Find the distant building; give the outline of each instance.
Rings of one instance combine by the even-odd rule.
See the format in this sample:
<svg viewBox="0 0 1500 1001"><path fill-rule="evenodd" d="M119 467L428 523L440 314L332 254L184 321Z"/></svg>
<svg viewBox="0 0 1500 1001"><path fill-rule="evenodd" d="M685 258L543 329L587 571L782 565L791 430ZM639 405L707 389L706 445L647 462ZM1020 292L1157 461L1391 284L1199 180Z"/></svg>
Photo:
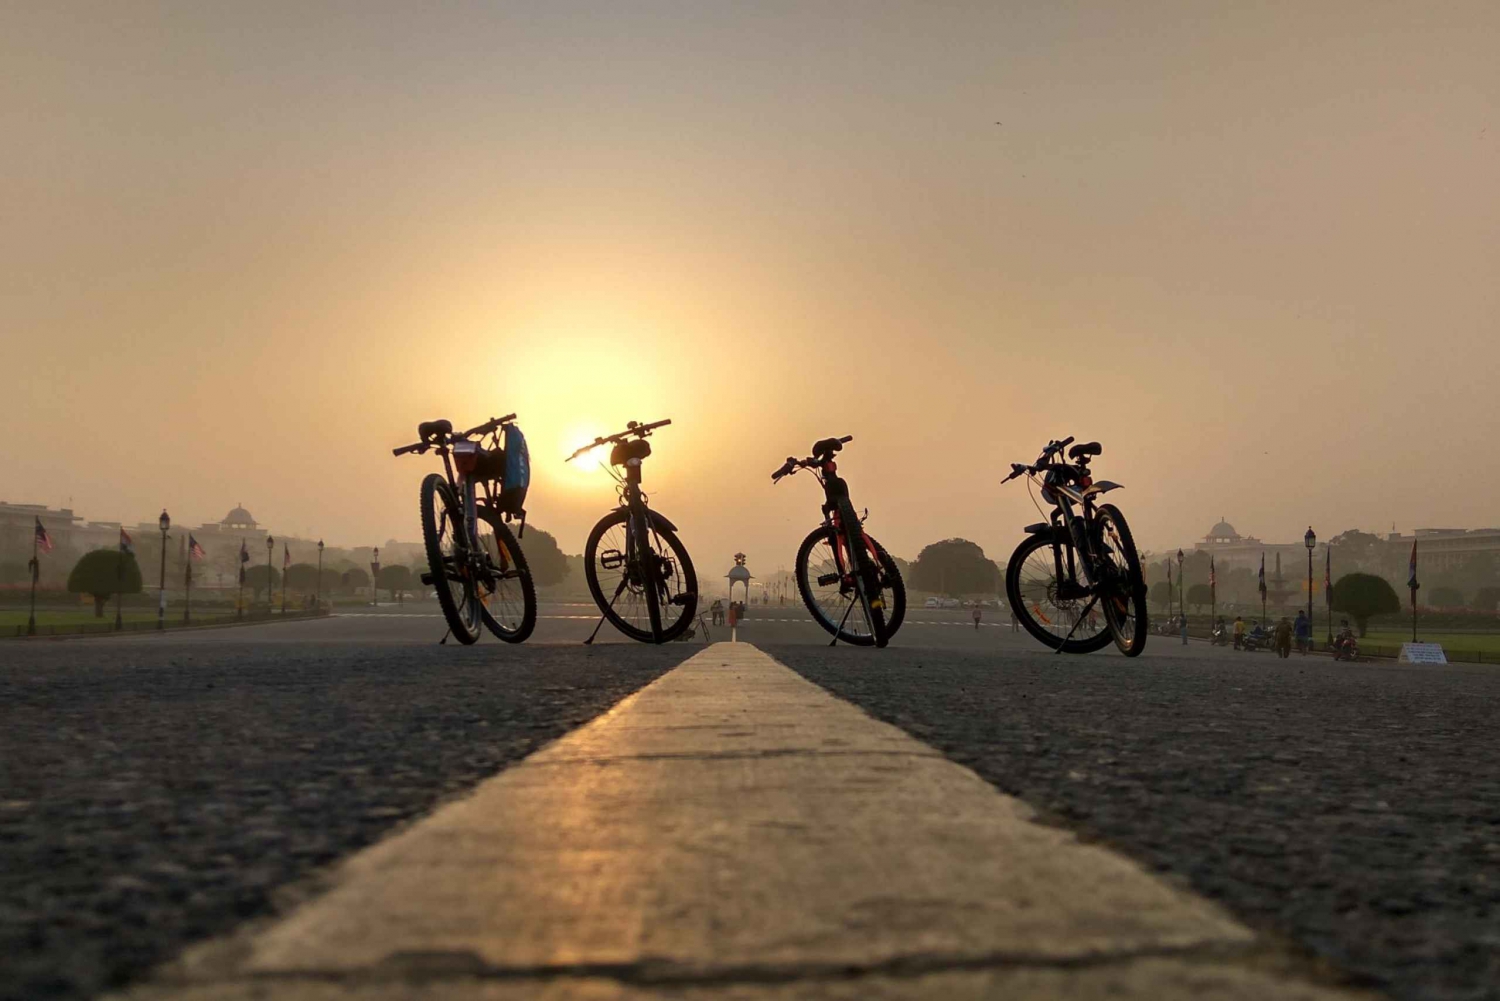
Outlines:
<svg viewBox="0 0 1500 1001"><path fill-rule="evenodd" d="M1417 544L1419 567L1419 579L1433 572L1455 569L1474 556L1483 553L1491 554L1500 562L1500 528L1467 529L1445 528L1418 528L1410 536L1392 532L1387 537L1387 546L1396 548L1400 557L1408 557L1413 541Z"/></svg>
<svg viewBox="0 0 1500 1001"><path fill-rule="evenodd" d="M1307 552L1302 539L1289 543L1267 543L1253 536L1241 536L1227 520L1220 519L1194 547L1195 551L1208 553L1212 556L1216 567L1221 571L1237 566L1244 566L1258 570L1263 554L1268 562L1268 573L1277 553L1281 554L1283 561L1292 557L1305 561ZM1320 551L1324 541L1320 538L1318 546Z"/></svg>

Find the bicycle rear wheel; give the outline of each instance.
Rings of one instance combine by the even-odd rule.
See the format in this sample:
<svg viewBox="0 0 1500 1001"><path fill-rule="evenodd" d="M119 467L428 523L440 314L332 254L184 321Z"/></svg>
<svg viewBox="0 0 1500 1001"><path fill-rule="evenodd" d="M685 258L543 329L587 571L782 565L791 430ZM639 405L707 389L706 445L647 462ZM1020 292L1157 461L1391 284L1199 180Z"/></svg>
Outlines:
<svg viewBox="0 0 1500 1001"><path fill-rule="evenodd" d="M523 551L500 513L486 506L477 508L477 525L480 547L484 554L483 565L477 585L482 619L489 631L503 641L518 644L529 637L534 629L537 615L537 602L533 580Z"/></svg>
<svg viewBox="0 0 1500 1001"><path fill-rule="evenodd" d="M443 476L434 472L423 479L420 500L424 543L434 588L445 618L454 637L466 645L475 643L480 635L481 607L469 563L461 503Z"/></svg>
<svg viewBox="0 0 1500 1001"><path fill-rule="evenodd" d="M1106 504L1098 508L1095 524L1097 533L1096 546L1101 563L1109 565L1109 590L1100 600L1109 630L1118 649L1128 657L1138 656L1144 649L1147 633L1146 587L1133 537L1122 513L1114 505Z"/></svg>
<svg viewBox="0 0 1500 1001"><path fill-rule="evenodd" d="M1067 532L1059 532L1057 539L1063 571L1060 577L1054 557L1052 534L1029 535L1012 554L1006 572L1007 598L1019 621L1032 636L1050 648L1068 653L1089 653L1102 649L1113 640L1097 604L1086 612L1090 599L1075 579L1077 557Z"/></svg>

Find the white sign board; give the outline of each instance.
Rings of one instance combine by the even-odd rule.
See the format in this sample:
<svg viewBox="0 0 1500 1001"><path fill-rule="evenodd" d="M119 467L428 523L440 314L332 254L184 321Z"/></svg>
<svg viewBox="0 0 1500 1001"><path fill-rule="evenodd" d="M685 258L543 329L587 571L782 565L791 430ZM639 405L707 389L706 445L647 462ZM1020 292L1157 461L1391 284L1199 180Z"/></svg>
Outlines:
<svg viewBox="0 0 1500 1001"><path fill-rule="evenodd" d="M1398 663L1427 664L1448 664L1441 644L1433 643L1403 643L1398 659Z"/></svg>

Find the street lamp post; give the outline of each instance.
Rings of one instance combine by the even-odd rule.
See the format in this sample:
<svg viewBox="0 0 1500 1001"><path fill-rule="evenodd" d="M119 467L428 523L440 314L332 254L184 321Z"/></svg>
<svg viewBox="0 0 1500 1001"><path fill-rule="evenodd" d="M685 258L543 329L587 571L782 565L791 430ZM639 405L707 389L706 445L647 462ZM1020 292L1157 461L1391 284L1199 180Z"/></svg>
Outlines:
<svg viewBox="0 0 1500 1001"><path fill-rule="evenodd" d="M272 567L272 555L274 547L274 538L268 534L266 539L267 557L267 582L268 604L268 617L272 614L274 610L273 602L272 579L273 568Z"/></svg>
<svg viewBox="0 0 1500 1001"><path fill-rule="evenodd" d="M324 542L320 539L317 544L318 558L318 573L317 582L315 586L315 611L321 612L321 574L323 563Z"/></svg>
<svg viewBox="0 0 1500 1001"><path fill-rule="evenodd" d="M163 630L166 605L165 590L165 562L168 533L170 526L170 517L164 508L158 522L161 534L161 551L159 589L158 624L158 630Z"/></svg>
<svg viewBox="0 0 1500 1001"><path fill-rule="evenodd" d="M1179 604L1182 644L1187 645L1188 632L1185 611L1185 577L1183 572L1184 556L1183 550L1179 549L1177 553L1177 560L1179 572Z"/></svg>
<svg viewBox="0 0 1500 1001"><path fill-rule="evenodd" d="M1308 645L1311 646L1313 614L1313 552L1317 543L1316 535L1310 526L1304 537L1304 543L1308 552L1308 582L1307 615Z"/></svg>
<svg viewBox="0 0 1500 1001"><path fill-rule="evenodd" d="M370 565L371 569L371 578L372 606L378 606L378 585L377 581L380 568L380 563L378 558L379 548L375 547Z"/></svg>

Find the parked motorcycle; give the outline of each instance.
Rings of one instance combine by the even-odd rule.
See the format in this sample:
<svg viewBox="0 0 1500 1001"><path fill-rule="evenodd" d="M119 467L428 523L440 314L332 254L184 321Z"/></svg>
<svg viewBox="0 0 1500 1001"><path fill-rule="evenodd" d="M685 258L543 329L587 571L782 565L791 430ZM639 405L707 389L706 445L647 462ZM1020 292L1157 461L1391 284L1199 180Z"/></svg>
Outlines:
<svg viewBox="0 0 1500 1001"><path fill-rule="evenodd" d="M1226 646L1230 644L1229 631L1222 625L1216 625L1213 629L1211 635L1211 645L1216 646Z"/></svg>
<svg viewBox="0 0 1500 1001"><path fill-rule="evenodd" d="M1358 659L1358 639L1352 633L1336 638L1333 648L1334 661L1354 661Z"/></svg>
<svg viewBox="0 0 1500 1001"><path fill-rule="evenodd" d="M1242 649L1252 652L1270 649L1272 644L1272 633L1257 624L1243 636L1242 643Z"/></svg>

